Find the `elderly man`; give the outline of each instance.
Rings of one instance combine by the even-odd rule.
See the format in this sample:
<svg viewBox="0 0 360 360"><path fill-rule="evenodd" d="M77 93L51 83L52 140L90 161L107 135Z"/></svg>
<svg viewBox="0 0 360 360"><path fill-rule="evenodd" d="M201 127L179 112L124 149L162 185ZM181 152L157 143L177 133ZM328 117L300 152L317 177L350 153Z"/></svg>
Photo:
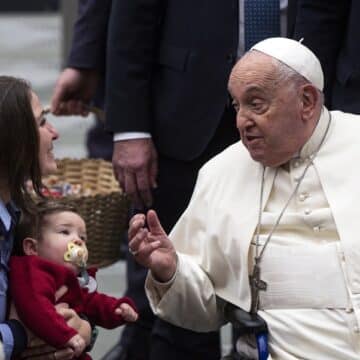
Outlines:
<svg viewBox="0 0 360 360"><path fill-rule="evenodd" d="M358 116L335 111L330 113L323 105L323 75L319 61L309 49L294 40L274 38L257 43L235 66L230 76L229 87L237 113L237 124L242 140L228 148L210 161L200 170L196 187L189 205L168 238L162 228L154 211L149 211L147 215L136 215L131 221L129 232L130 248L137 261L150 269L146 285L147 293L156 314L174 324L198 331L209 331L219 328L225 321L223 312L224 304L228 302L262 316L268 324L270 357L274 359L348 359L360 359L360 244L358 232L360 193L360 169L355 159L360 152L360 120Z"/></svg>

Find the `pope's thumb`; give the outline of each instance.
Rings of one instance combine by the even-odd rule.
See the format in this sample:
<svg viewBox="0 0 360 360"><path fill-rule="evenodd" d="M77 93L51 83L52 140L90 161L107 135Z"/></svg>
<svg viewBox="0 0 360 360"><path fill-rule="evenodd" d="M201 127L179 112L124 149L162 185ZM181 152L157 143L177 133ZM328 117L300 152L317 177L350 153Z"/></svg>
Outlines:
<svg viewBox="0 0 360 360"><path fill-rule="evenodd" d="M149 231L154 234L165 233L164 229L162 227L158 217L155 211L153 210L149 210L147 214L147 223Z"/></svg>

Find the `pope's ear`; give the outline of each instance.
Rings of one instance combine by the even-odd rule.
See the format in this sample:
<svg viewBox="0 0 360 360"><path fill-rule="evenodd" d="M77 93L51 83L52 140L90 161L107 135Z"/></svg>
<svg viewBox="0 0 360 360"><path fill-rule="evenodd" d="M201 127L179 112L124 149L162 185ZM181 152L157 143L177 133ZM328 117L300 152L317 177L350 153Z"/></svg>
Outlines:
<svg viewBox="0 0 360 360"><path fill-rule="evenodd" d="M37 240L28 237L23 240L23 250L25 255L36 255L38 254L37 247Z"/></svg>
<svg viewBox="0 0 360 360"><path fill-rule="evenodd" d="M312 117L313 116L318 104L320 96L319 92L315 86L309 83L308 83L302 86L301 98L302 102L302 111L304 118L304 119L308 119Z"/></svg>

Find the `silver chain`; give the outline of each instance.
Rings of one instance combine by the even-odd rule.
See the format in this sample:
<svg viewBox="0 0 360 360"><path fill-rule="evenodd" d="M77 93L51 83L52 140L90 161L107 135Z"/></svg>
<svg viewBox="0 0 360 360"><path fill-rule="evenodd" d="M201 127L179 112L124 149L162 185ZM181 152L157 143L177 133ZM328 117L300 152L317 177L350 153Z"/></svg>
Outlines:
<svg viewBox="0 0 360 360"><path fill-rule="evenodd" d="M261 186L260 192L260 196L258 216L258 221L256 233L256 237L255 246L256 248L254 262L254 268L259 265L265 250L274 232L279 224L281 219L283 215L297 191L301 183L305 176L308 169L313 162L321 147L322 146L330 127L331 119L331 114L329 111L329 120L326 129L319 145L316 151L310 156L310 160L306 166L302 174L299 178L296 186L285 204L278 217L275 223L267 237L260 253L259 254L259 250L260 244L259 245L260 232L262 217L263 198L265 178L265 171L267 167L263 166ZM277 176L278 168L276 171L275 177Z"/></svg>

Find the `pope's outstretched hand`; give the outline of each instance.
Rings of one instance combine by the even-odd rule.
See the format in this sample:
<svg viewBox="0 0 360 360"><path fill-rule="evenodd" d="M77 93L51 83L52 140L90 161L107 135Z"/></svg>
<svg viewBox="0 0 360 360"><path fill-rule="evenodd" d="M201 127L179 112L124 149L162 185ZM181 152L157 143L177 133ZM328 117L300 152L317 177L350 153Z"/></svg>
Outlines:
<svg viewBox="0 0 360 360"><path fill-rule="evenodd" d="M177 262L177 258L175 248L162 227L155 211L153 210L149 210L146 215L142 214L136 214L130 221L128 234L129 244L129 250L134 256L137 262L143 266L151 270L153 276L159 281L166 282L172 278L176 272Z"/></svg>

